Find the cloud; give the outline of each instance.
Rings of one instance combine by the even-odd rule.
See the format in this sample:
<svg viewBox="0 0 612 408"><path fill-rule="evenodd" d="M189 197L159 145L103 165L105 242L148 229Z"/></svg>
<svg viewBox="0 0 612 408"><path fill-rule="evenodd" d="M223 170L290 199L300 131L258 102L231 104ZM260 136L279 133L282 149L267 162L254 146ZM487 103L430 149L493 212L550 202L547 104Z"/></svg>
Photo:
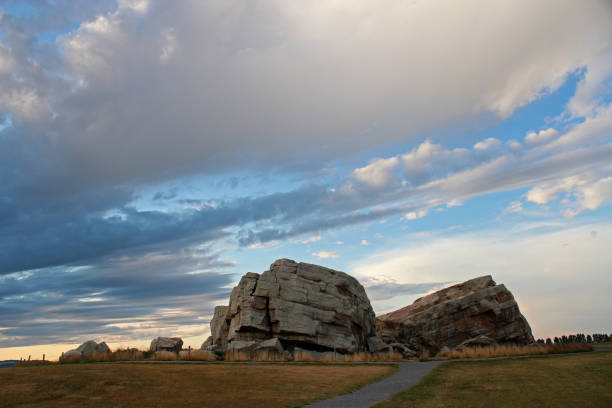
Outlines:
<svg viewBox="0 0 612 408"><path fill-rule="evenodd" d="M370 300L373 308L377 314L383 314L396 309L398 304L408 305L412 302L407 300L417 295L423 295L434 290L440 289L449 284L451 282L411 283L400 283L394 279L380 278L374 278L370 276L359 276L359 280L363 285Z"/></svg>
<svg viewBox="0 0 612 408"><path fill-rule="evenodd" d="M518 201L514 201L509 204L509 205L504 211L504 213L518 213L523 211L522 202Z"/></svg>
<svg viewBox="0 0 612 408"><path fill-rule="evenodd" d="M549 128L538 131L540 132L530 131L525 137L526 142L533 145L548 142L553 138L558 135L558 131L553 128Z"/></svg>
<svg viewBox="0 0 612 408"><path fill-rule="evenodd" d="M290 166L315 168L330 160L383 143L401 140L414 140L425 130L484 114L505 118L518 108L556 89L572 73L582 68L587 74L582 90L609 67L609 61L600 55L612 33L609 23L610 3L602 1L583 8L573 2L514 2L507 4L456 3L442 0L417 3L394 1L383 8L374 8L366 1L315 4L280 1L254 3L236 0L222 4L185 1L180 8L170 8L164 1L97 2L80 10L69 2L31 3L43 19L30 20L5 12L6 31L2 41L11 74L1 76L0 110L11 113L22 136L15 141L43 151L47 171L28 174L39 184L46 179L61 179L79 189L165 179L198 172L221 173L238 167L271 169ZM377 188L392 180L383 162L355 174L363 182ZM48 27L63 33L56 42L38 41ZM474 16L478 16L479 30L473 30Z"/></svg>
<svg viewBox="0 0 612 408"><path fill-rule="evenodd" d="M136 255L106 258L94 264L71 267L57 267L0 276L0 318L3 323L0 329L0 346L7 347L31 344L66 343L78 343L93 337L99 337L108 341L119 342L147 339L160 335L180 332L201 335L205 332L210 310L229 295L228 285L236 279L232 274L225 272L233 263L221 260L217 254L204 247L189 247L177 249L143 253Z"/></svg>
<svg viewBox="0 0 612 408"><path fill-rule="evenodd" d="M370 244L367 240L363 239L364 240L361 240L360 244L364 246L366 246Z"/></svg>
<svg viewBox="0 0 612 408"><path fill-rule="evenodd" d="M336 252L330 251L319 251L321 252L312 253L312 257L313 256L323 259L332 258L339 258L340 256L340 254Z"/></svg>
<svg viewBox="0 0 612 408"><path fill-rule="evenodd" d="M314 236L300 242L304 243L302 244L307 244L317 242L321 240L322 238L319 234L318 236Z"/></svg>
<svg viewBox="0 0 612 408"><path fill-rule="evenodd" d="M478 142L474 145L474 149L483 151L484 150L489 150L501 144L501 141L497 139L491 137L479 142Z"/></svg>
<svg viewBox="0 0 612 408"><path fill-rule="evenodd" d="M536 337L552 336L568 332L595 332L608 329L608 294L610 290L609 267L612 257L607 249L609 240L612 236L612 225L608 223L592 225L563 225L559 227L534 229L526 225L508 230L495 230L481 231L449 237L440 237L424 241L417 236L408 237L394 248L368 255L354 261L347 271L355 275L388 280L402 284L427 284L431 282L460 282L477 276L491 274L497 283L503 283L512 291L520 307L532 326ZM404 306L415 300L417 293L380 304L387 310L393 310ZM594 230L598 230L595 239L590 233ZM575 272L580 270L580 278Z"/></svg>
<svg viewBox="0 0 612 408"><path fill-rule="evenodd" d="M592 174L583 176L573 176L537 185L528 191L527 196L527 200L541 205L544 205L558 198L559 193L565 193L567 197L564 202L569 204L563 214L567 217L572 217L585 210L595 210L601 206L612 198L612 177L594 178ZM573 196L573 200L569 199Z"/></svg>
<svg viewBox="0 0 612 408"><path fill-rule="evenodd" d="M367 187L375 189L378 188L389 188L393 183L395 179L394 172L399 162L398 157L392 157L387 159L375 159L368 165L364 167L355 169L351 174L351 178L364 185Z"/></svg>
<svg viewBox="0 0 612 408"><path fill-rule="evenodd" d="M422 210L414 211L409 212L405 214L404 219L407 220L415 220L423 217L427 215L428 211L429 210L423 209Z"/></svg>

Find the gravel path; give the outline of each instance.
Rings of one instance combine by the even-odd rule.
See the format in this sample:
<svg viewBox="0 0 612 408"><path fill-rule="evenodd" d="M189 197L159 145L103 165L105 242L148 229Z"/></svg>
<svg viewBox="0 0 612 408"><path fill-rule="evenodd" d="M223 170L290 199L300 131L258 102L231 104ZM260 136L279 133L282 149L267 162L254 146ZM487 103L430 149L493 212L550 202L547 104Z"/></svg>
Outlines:
<svg viewBox="0 0 612 408"><path fill-rule="evenodd" d="M427 362L421 362L399 363L400 369L393 375L375 383L370 384L353 393L343 395L330 399L318 402L307 407L316 408L334 408L347 407L354 408L366 408L389 397L394 394L408 388L413 385L434 367L441 363L440 361L431 361Z"/></svg>

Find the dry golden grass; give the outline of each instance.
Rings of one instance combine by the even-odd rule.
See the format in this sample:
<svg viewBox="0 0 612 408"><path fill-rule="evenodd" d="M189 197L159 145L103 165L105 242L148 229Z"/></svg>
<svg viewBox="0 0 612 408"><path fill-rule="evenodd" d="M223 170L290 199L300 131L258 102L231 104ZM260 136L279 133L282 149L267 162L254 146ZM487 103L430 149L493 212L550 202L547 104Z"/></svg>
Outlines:
<svg viewBox="0 0 612 408"><path fill-rule="evenodd" d="M294 352L292 360L288 359L287 355L275 352L257 351L251 351L249 352L228 350L225 354L225 361L246 361L269 362L283 362L287 361L302 362L325 363L348 362L395 362L402 361L402 356L398 353L388 353L372 354L368 353L340 354L327 353L320 355L308 352L304 352L298 351Z"/></svg>
<svg viewBox="0 0 612 408"><path fill-rule="evenodd" d="M72 358L65 357L61 357L59 361L61 363L80 363L103 362L132 361L137 361L144 360L144 353L136 349L119 349L114 352L108 353L95 353L91 355L71 357Z"/></svg>
<svg viewBox="0 0 612 408"><path fill-rule="evenodd" d="M543 345L519 346L521 345L497 345L485 347L467 347L460 349L454 349L449 352L440 352L433 358L436 360L461 359L477 359L527 355L536 355L592 351L593 349L591 345L583 343L577 343L575 344ZM427 355L421 357L422 360L428 359Z"/></svg>
<svg viewBox="0 0 612 408"><path fill-rule="evenodd" d="M239 361L272 362L284 362L289 361L286 355L281 353L269 351L244 351L228 350L225 352L224 359L226 361Z"/></svg>
<svg viewBox="0 0 612 408"><path fill-rule="evenodd" d="M216 361L217 359L215 354L209 351L201 350L184 350L179 353L178 359L185 361Z"/></svg>
<svg viewBox="0 0 612 408"><path fill-rule="evenodd" d="M165 351L157 351L151 358L152 360L157 361L175 361L179 358L178 357L177 353L173 352Z"/></svg>
<svg viewBox="0 0 612 408"><path fill-rule="evenodd" d="M536 356L527 358L472 361L456 361L441 364L424 377L416 386L395 395L386 401L375 406L377 408L459 408L482 407L492 408L545 407L572 408L576 407L605 408L612 407L612 352L593 352L563 355Z"/></svg>
<svg viewBox="0 0 612 408"><path fill-rule="evenodd" d="M395 371L396 367L389 365L311 365L289 364L110 364L59 364L7 368L0 370L0 404L1 408L24 407L50 408L87 407L212 407L254 408L259 407L298 407L312 401L355 390L360 386L378 379Z"/></svg>
<svg viewBox="0 0 612 408"><path fill-rule="evenodd" d="M329 363L334 362L355 362L353 363L362 362L395 362L402 361L402 355L398 353L367 353L363 352L341 355L343 354L327 354L323 356L318 356L302 352L296 352L294 355L294 361L299 362L325 362Z"/></svg>

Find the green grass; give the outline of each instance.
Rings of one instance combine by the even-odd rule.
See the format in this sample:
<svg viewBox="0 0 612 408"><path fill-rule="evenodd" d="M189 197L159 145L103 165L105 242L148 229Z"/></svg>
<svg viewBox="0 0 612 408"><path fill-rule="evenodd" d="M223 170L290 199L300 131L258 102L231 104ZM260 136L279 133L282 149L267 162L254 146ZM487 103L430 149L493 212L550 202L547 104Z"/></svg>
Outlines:
<svg viewBox="0 0 612 408"><path fill-rule="evenodd" d="M314 401L353 391L368 383L374 382L396 371L398 367L389 365L259 364L195 364L131 363L127 364L108 363L58 364L14 367L0 370L0 408L23 407L80 407L231 407L242 408L269 407L298 407Z"/></svg>
<svg viewBox="0 0 612 408"><path fill-rule="evenodd" d="M516 359L443 363L427 375L415 386L394 396L374 407L378 408L413 407L425 408L442 407L484 407L488 408L505 407L612 407L612 353L604 352L592 352L560 356L544 356Z"/></svg>
<svg viewBox="0 0 612 408"><path fill-rule="evenodd" d="M612 342L608 342L606 343L594 343L593 346L596 349L605 349L612 350Z"/></svg>

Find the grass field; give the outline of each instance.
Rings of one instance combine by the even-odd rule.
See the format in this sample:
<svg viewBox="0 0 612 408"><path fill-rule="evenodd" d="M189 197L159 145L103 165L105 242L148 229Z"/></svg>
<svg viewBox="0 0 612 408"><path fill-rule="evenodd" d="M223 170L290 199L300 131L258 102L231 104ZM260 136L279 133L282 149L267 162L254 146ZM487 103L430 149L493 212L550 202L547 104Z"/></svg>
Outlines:
<svg viewBox="0 0 612 408"><path fill-rule="evenodd" d="M329 365L231 364L129 364L100 363L96 364L58 364L0 369L0 404L1 408L16 407L224 407L297 407L314 400L352 391L367 383L372 382L395 371L396 367L388 365Z"/></svg>
<svg viewBox="0 0 612 408"><path fill-rule="evenodd" d="M597 349L608 349L612 350L612 342L609 342L605 343L597 343L593 344L593 347Z"/></svg>
<svg viewBox="0 0 612 408"><path fill-rule="evenodd" d="M612 407L612 352L593 352L559 356L546 356L529 358L464 362L448 362L437 367L420 381L415 387L395 395L388 400L375 406L376 408L415 407L423 408L444 407L600 407Z"/></svg>

